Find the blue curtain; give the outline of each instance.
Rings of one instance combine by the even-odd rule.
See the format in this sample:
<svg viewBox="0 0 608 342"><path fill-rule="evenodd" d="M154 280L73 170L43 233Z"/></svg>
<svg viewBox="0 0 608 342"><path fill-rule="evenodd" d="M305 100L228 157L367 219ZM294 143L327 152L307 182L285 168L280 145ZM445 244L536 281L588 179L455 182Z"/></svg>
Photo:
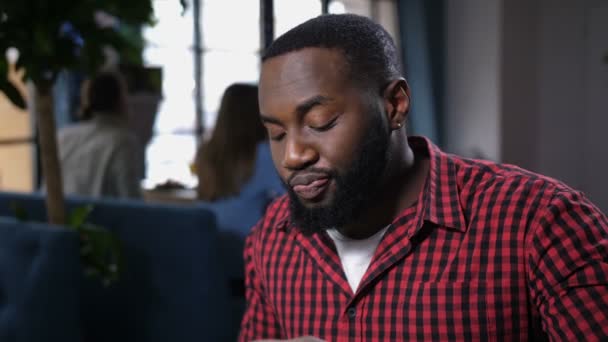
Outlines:
<svg viewBox="0 0 608 342"><path fill-rule="evenodd" d="M63 70L58 73L58 74L53 87L54 111L56 122L56 126L57 130L75 121L80 101L80 89L83 79L82 75L79 71Z"/></svg>
<svg viewBox="0 0 608 342"><path fill-rule="evenodd" d="M441 121L443 115L444 77L443 65L444 55L444 0L398 0L399 27L405 76L408 81L412 91L411 108L409 116L409 134L423 135L429 138L437 144L441 146L443 142L442 126Z"/></svg>

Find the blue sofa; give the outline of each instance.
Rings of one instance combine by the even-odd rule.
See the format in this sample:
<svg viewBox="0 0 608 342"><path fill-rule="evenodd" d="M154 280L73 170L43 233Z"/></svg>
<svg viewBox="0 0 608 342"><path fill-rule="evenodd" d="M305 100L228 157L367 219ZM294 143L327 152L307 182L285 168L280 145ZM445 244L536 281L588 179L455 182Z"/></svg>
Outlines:
<svg viewBox="0 0 608 342"><path fill-rule="evenodd" d="M263 215L266 207L273 199L285 193L285 190L273 164L270 148L266 141L257 145L257 156L252 176L243 187L237 196L222 199L211 203L203 202L199 202L198 205L210 209L215 213L220 230L226 232L230 232L242 238L248 235L249 231Z"/></svg>
<svg viewBox="0 0 608 342"><path fill-rule="evenodd" d="M0 342L11 342L57 341L70 342L80 342L80 318L78 309L80 292L80 279L79 240L75 232L51 225L19 222L13 219L0 217Z"/></svg>
<svg viewBox="0 0 608 342"><path fill-rule="evenodd" d="M222 266L218 231L213 213L200 207L190 206L153 205L139 201L106 199L99 200L71 197L67 199L68 210L89 204L94 205L89 221L107 228L117 234L123 245L125 269L118 283L105 289L97 279L81 278L80 316L83 339L87 342L104 341L231 341L236 336L227 277ZM41 194L0 193L0 216L12 216L11 205L16 202L26 211L31 219L43 221L46 217L43 198ZM4 273L1 277L13 277Z"/></svg>

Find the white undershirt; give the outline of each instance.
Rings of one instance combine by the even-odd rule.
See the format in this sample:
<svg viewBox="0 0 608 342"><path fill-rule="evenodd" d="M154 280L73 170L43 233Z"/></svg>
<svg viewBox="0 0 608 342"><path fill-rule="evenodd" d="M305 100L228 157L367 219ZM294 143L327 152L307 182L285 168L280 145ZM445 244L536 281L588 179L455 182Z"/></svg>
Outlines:
<svg viewBox="0 0 608 342"><path fill-rule="evenodd" d="M352 239L343 235L336 229L330 229L326 231L335 244L342 264L343 269L349 284L353 292L356 292L357 288L369 265L379 243L389 226L387 226L368 238L364 239Z"/></svg>

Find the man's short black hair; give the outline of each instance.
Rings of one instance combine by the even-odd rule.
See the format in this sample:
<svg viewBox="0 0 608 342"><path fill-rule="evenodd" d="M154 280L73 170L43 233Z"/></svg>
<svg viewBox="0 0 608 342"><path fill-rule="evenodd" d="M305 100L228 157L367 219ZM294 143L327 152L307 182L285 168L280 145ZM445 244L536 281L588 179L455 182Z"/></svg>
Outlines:
<svg viewBox="0 0 608 342"><path fill-rule="evenodd" d="M350 68L351 79L358 81L364 86L370 86L379 91L391 80L401 76L401 69L396 47L392 38L382 26L363 16L349 14L331 15L322 15L307 21L293 28L275 40L264 53L262 61L291 52L310 47L337 49L343 53Z"/></svg>

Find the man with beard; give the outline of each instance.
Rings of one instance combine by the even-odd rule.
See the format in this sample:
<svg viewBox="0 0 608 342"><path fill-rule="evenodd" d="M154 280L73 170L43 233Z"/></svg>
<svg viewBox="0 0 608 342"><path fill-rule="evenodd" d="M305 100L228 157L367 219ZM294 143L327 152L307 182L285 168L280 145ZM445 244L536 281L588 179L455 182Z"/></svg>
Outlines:
<svg viewBox="0 0 608 342"><path fill-rule="evenodd" d="M385 30L366 18L353 15L327 15L314 18L290 30L270 45L263 58L259 92L261 118L268 131L274 164L289 193L272 204L248 238L245 250L247 307L242 323L240 340L301 338L349 341L358 340L593 340L608 336L608 219L580 193L555 180L509 165L466 159L444 153L423 137L407 137L405 127L410 101L410 89L401 74L395 45Z"/></svg>

